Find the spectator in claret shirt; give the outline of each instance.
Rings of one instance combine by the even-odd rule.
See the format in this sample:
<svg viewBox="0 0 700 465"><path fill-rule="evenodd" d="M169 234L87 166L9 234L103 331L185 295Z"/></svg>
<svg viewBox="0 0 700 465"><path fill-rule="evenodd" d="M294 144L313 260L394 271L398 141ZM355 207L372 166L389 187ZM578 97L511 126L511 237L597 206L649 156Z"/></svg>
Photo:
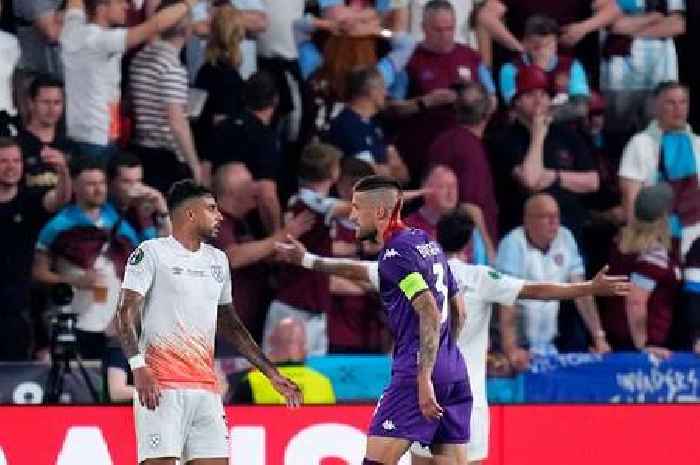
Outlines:
<svg viewBox="0 0 700 465"><path fill-rule="evenodd" d="M483 139L484 130L493 111L492 102L485 87L478 82L468 81L457 87L458 95L455 105L457 125L441 133L430 148L430 163L445 165L452 169L457 177L458 183L459 203L472 205L467 210L474 215L473 220L476 225L475 237L483 239L490 262L495 259L495 244L498 240L498 211L490 162Z"/></svg>
<svg viewBox="0 0 700 465"><path fill-rule="evenodd" d="M268 262L274 251L274 242L285 241L288 235L297 238L309 230L314 223L314 217L309 211L292 218L278 231L261 239L255 238L247 215L256 208L261 191L261 183L253 178L252 174L244 164L235 162L223 165L217 171L213 179L213 186L219 208L223 217L219 233L213 243L228 255L233 281L233 297L236 308L242 321L256 340L261 341L266 312L273 292L270 281L271 267Z"/></svg>
<svg viewBox="0 0 700 465"><path fill-rule="evenodd" d="M422 185L424 192L424 202L420 209L405 217L403 221L409 226L424 230L432 239L436 239L438 221L442 216L455 210L459 204L459 188L458 180L454 172L448 167L444 165L434 165L427 173ZM476 264L485 264L489 262L484 241L478 229L473 235L473 239L467 249L469 254L464 257L466 261ZM475 218L483 226L484 222L482 212L478 206L468 203L465 207L474 221Z"/></svg>
<svg viewBox="0 0 700 465"><path fill-rule="evenodd" d="M425 5L423 19L424 40L417 46L406 67L407 85L398 96L404 99L393 103L388 107L397 117L406 119L397 122L397 138L396 145L408 168L414 182L422 178L429 161L427 155L430 146L441 132L455 125L455 116L452 106L457 96L451 87L459 82L472 80L481 82L488 90L495 104L495 87L490 71L484 64L479 53L464 45L455 42L455 12L453 7L447 0L431 0Z"/></svg>
<svg viewBox="0 0 700 465"><path fill-rule="evenodd" d="M614 350L644 350L664 358L670 357L669 338L672 321L676 315L679 298L681 279L679 267L671 252L671 244L668 217L673 199L673 191L668 184L663 183L641 189L634 202L633 219L622 229L619 240L610 258L610 273L628 275L632 284L630 294L624 299L602 299L605 309L600 313L603 325Z"/></svg>
<svg viewBox="0 0 700 465"><path fill-rule="evenodd" d="M299 238L310 252L323 256L330 256L332 251L332 240L330 234L330 227L334 218L347 217L350 211L350 203L330 196L330 191L339 178L341 153L334 147L327 144L314 143L306 146L302 153L298 171L300 186L299 192L289 200L287 216L294 215L307 211L314 215L314 226ZM271 303L265 325L263 343L278 322L287 317L298 319L306 325L309 355L324 355L328 349L327 326L327 314L332 304L329 285L329 276L323 273L290 265L282 267L278 275L278 287L275 300Z"/></svg>

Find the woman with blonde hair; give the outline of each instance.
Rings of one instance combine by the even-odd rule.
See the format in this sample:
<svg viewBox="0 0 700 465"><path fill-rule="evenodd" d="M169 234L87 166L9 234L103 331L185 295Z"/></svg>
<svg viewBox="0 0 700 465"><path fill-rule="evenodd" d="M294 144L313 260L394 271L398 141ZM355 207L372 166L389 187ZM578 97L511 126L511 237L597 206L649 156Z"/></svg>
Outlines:
<svg viewBox="0 0 700 465"><path fill-rule="evenodd" d="M242 13L231 5L225 5L215 9L211 19L210 32L205 52L205 63L198 72L194 87L207 91L207 99L196 127L197 140L200 152L207 158L207 154L210 149L207 144L215 127L227 117L232 117L243 109L243 103L242 98L244 81L239 71L239 67L242 60L241 43L245 38L246 31Z"/></svg>
<svg viewBox="0 0 700 465"><path fill-rule="evenodd" d="M625 298L609 298L602 301L604 309L600 313L607 337L614 350L645 350L665 358L671 354L665 347L670 332L674 308L680 292L680 269L672 251L671 236L668 220L673 198L673 191L667 183L641 189L636 199L634 209L634 218L622 230L610 259L610 273L617 275L630 275L631 293Z"/></svg>

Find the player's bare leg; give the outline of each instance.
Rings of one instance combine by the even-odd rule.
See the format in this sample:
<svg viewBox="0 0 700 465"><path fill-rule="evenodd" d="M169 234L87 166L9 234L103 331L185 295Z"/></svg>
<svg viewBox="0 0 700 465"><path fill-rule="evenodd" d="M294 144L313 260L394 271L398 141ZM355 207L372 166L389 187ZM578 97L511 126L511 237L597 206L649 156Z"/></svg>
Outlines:
<svg viewBox="0 0 700 465"><path fill-rule="evenodd" d="M178 458L173 457L169 457L167 458L161 458L147 459L141 462L140 465L176 465L177 459Z"/></svg>
<svg viewBox="0 0 700 465"><path fill-rule="evenodd" d="M437 465L433 458L421 457L417 455L412 453L411 456L411 465ZM468 461L468 465L482 465L483 461L479 460L477 461Z"/></svg>
<svg viewBox="0 0 700 465"><path fill-rule="evenodd" d="M188 461L186 465L229 465L229 458L207 458L205 459L195 459Z"/></svg>
<svg viewBox="0 0 700 465"><path fill-rule="evenodd" d="M433 455L433 461L434 465L470 465L467 459L466 444L435 444L431 446L431 452Z"/></svg>
<svg viewBox="0 0 700 465"><path fill-rule="evenodd" d="M410 446L410 442L404 439L376 436L368 436L365 457L365 458L375 462L379 465L396 465L400 459Z"/></svg>

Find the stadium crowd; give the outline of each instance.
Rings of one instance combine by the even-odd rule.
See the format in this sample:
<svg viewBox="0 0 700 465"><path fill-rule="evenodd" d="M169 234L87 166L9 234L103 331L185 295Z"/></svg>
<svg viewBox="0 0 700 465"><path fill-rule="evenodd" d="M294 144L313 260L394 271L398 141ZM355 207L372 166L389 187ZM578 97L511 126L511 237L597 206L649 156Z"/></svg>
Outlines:
<svg viewBox="0 0 700 465"><path fill-rule="evenodd" d="M214 245L228 254L237 311L253 336L281 364L300 364L306 355L387 353L392 348L375 291L354 282L276 261L274 243L297 237L314 254L375 260L379 244L356 241L348 216L353 183L375 172L396 178L407 190L406 223L435 235L441 216L461 208L473 221L473 235L463 259L527 280L569 282L587 279L608 263L612 274L629 275L633 290L627 298L582 298L569 302L523 300L499 313L489 341L492 364L510 372L526 369L533 353L647 351L666 358L673 350L700 351L700 139L689 123L692 98L700 93L700 73L684 62L683 46L698 6L682 0L67 0L2 0L0 83L0 361L48 360L54 285L65 282L72 287L78 349L82 357L106 360L114 399L128 399L126 359L118 347L112 322L127 257L142 241L171 233L166 192L175 181L190 178L213 189L224 219ZM223 342L216 349L223 356L234 355Z"/></svg>

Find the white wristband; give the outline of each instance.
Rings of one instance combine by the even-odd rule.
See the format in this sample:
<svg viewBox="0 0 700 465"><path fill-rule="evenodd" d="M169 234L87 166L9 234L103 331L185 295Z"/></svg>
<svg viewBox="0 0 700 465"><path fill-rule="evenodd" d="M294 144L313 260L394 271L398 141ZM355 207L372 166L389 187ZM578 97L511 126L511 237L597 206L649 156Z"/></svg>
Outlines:
<svg viewBox="0 0 700 465"><path fill-rule="evenodd" d="M136 354L128 359L128 361L129 365L132 370L145 367L146 365L145 357L141 354Z"/></svg>
<svg viewBox="0 0 700 465"><path fill-rule="evenodd" d="M313 267L315 260L319 257L316 255L311 253L305 252L303 257L301 266L307 269L313 269Z"/></svg>

